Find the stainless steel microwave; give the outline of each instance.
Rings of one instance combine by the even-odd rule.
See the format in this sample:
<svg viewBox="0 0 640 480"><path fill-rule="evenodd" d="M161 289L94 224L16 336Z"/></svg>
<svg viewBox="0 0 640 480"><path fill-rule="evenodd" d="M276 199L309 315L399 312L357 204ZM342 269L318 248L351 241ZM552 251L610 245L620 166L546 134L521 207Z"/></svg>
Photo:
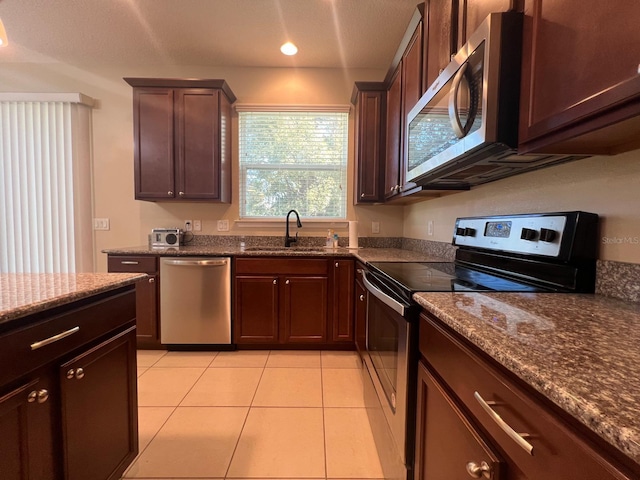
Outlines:
<svg viewBox="0 0 640 480"><path fill-rule="evenodd" d="M515 12L490 14L468 40L408 114L405 141L405 171L406 189L416 184L444 188L467 187L553 163L581 157L558 157L545 154L517 155L523 14Z"/></svg>

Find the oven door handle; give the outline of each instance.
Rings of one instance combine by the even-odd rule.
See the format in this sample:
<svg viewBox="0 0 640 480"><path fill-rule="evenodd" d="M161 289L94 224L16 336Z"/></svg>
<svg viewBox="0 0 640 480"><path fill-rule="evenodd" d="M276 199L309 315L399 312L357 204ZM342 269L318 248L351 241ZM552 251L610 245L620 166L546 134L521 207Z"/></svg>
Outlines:
<svg viewBox="0 0 640 480"><path fill-rule="evenodd" d="M368 274L367 272L363 272L362 278L365 286L367 290L386 305L404 317L405 313L405 305L397 301L386 294L372 284L367 278Z"/></svg>

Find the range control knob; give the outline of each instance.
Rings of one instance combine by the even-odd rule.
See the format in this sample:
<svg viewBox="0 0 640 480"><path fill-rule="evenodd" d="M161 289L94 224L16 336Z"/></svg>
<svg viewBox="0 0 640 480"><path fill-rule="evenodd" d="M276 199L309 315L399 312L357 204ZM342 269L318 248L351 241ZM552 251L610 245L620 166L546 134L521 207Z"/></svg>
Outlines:
<svg viewBox="0 0 640 480"><path fill-rule="evenodd" d="M546 242L553 242L553 241L556 237L556 231L550 229L542 228L541 227L540 234L540 240Z"/></svg>
<svg viewBox="0 0 640 480"><path fill-rule="evenodd" d="M537 231L533 229L526 228L522 228L521 235L521 239L530 241L535 239L536 237Z"/></svg>
<svg viewBox="0 0 640 480"><path fill-rule="evenodd" d="M477 231L473 228L472 228L467 227L464 229L465 231L464 235L467 236L471 236L471 237L475 236L476 232Z"/></svg>

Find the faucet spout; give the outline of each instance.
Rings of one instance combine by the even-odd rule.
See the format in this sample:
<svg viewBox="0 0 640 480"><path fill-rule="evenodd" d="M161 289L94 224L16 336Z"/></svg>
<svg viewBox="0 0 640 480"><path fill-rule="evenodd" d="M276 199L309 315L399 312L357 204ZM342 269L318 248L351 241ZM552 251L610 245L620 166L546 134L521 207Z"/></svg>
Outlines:
<svg viewBox="0 0 640 480"><path fill-rule="evenodd" d="M289 230L289 218L292 212L295 214L297 227L301 229L302 225L298 212L293 209L287 213L286 220L285 243L285 247L287 248L291 246L291 243L297 242L298 236L297 231L295 237L290 237Z"/></svg>

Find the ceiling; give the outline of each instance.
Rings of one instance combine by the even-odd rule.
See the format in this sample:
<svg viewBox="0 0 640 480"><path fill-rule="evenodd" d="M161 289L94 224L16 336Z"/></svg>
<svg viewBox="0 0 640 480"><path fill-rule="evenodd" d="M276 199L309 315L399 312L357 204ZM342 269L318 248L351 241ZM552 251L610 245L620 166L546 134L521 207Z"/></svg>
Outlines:
<svg viewBox="0 0 640 480"><path fill-rule="evenodd" d="M419 0L0 0L0 16L6 29L10 45L0 50L0 62L63 63L80 66L97 65L176 65L242 67L303 67L388 69L392 59ZM299 48L298 56L286 57L278 49L286 41L293 41Z"/></svg>

